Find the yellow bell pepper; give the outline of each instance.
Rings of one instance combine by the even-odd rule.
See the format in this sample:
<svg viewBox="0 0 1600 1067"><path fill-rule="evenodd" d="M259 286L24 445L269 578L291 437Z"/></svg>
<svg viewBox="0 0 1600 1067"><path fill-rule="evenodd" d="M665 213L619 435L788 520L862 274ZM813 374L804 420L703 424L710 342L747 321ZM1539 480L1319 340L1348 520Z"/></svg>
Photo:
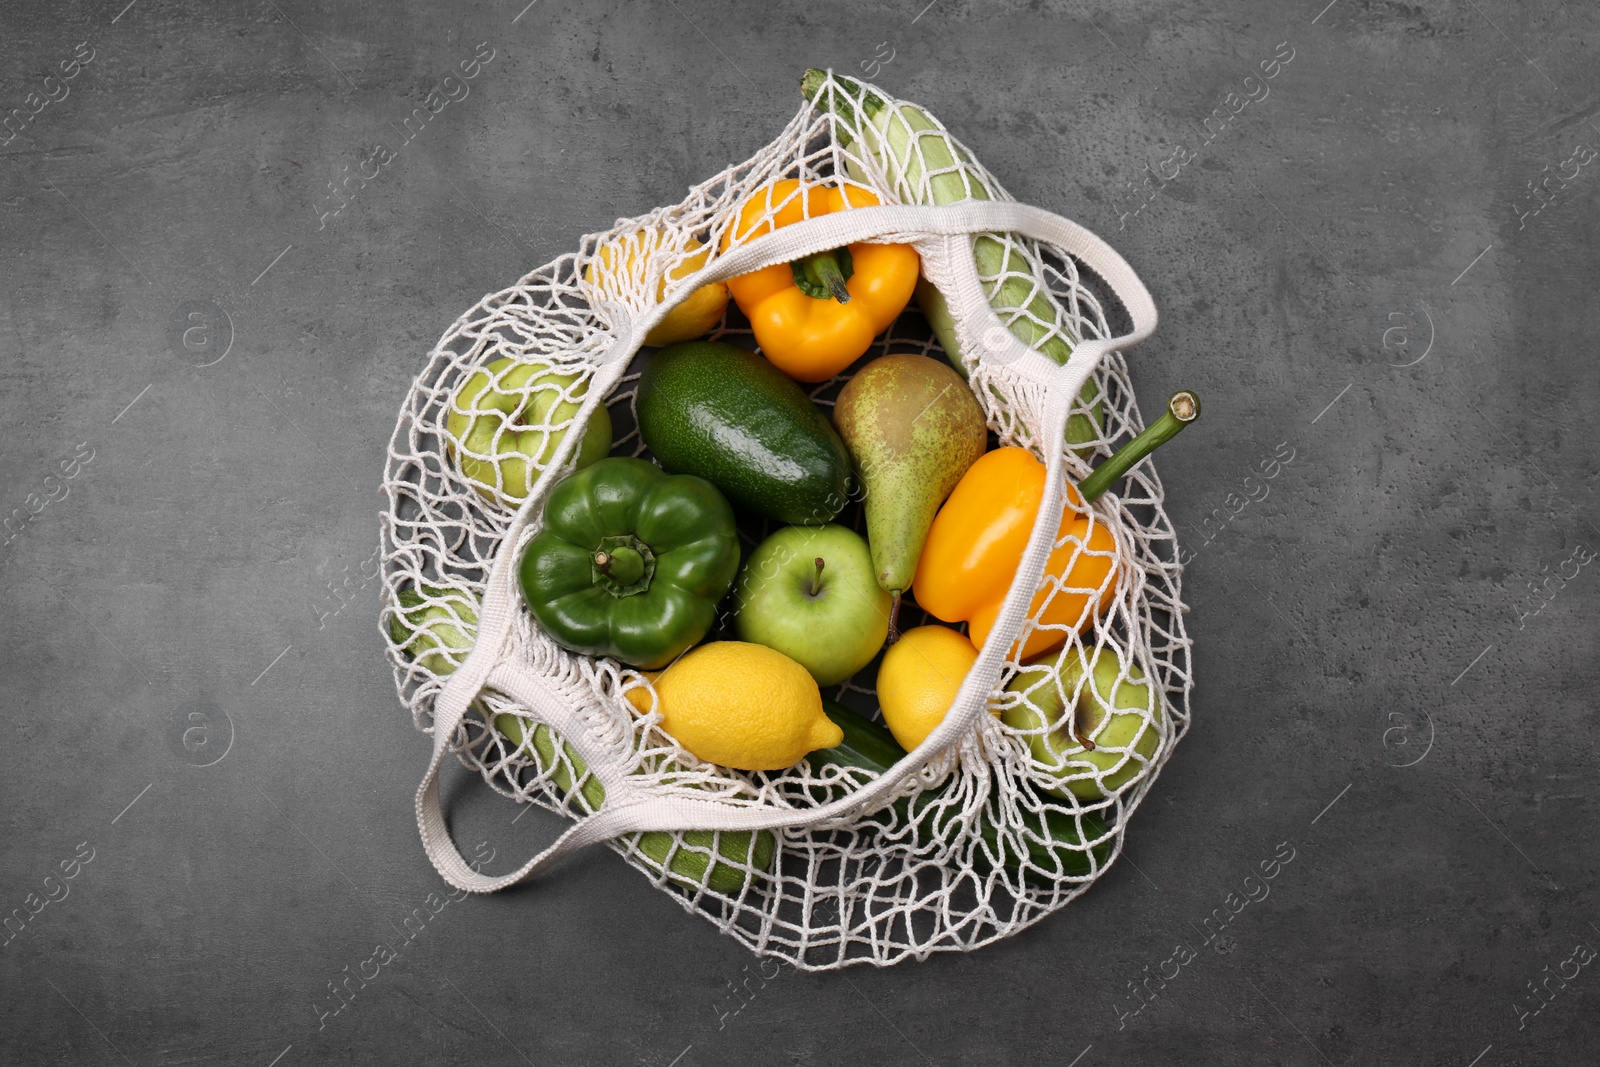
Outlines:
<svg viewBox="0 0 1600 1067"><path fill-rule="evenodd" d="M820 382L833 377L860 357L910 302L920 271L920 258L910 245L857 243L789 263L778 264L728 280L733 299L749 320L760 351L784 373L802 382ZM744 203L732 228L723 237L722 250L743 244L783 226L853 207L875 206L881 202L872 192L853 186L802 185L797 179L783 179L762 188Z"/></svg>
<svg viewBox="0 0 1600 1067"><path fill-rule="evenodd" d="M660 347L706 336L722 318L729 298L727 284L715 281L697 288L668 312L646 336L645 344ZM615 240L600 247L585 269L584 278L588 284L603 291L616 291L641 269L640 256L647 258L659 253L647 231L639 231L633 238ZM686 257L675 267L665 272L658 285L657 300L664 300L668 284L687 277L705 266L710 250L692 237L685 244Z"/></svg>
<svg viewBox="0 0 1600 1067"><path fill-rule="evenodd" d="M1046 466L1024 448L1010 447L989 451L970 467L936 516L924 546L912 587L918 605L943 622L967 621L972 644L981 649L992 629L1019 566L1042 502L1046 483ZM1115 538L1103 517L1074 514L1098 496L1133 465L1199 415L1199 403L1192 392L1175 393L1163 417L1123 447L1077 487L1067 482L1063 523L1065 535L1048 557L1043 580L1031 603L1028 616L1038 623L1015 656L1021 660L1057 647L1106 609L1112 598L1119 577Z"/></svg>

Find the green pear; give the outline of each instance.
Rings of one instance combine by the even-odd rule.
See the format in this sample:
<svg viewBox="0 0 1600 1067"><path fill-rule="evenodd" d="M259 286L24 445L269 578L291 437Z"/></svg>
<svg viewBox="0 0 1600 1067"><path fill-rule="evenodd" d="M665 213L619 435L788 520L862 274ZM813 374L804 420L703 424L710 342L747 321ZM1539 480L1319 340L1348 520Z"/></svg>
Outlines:
<svg viewBox="0 0 1600 1067"><path fill-rule="evenodd" d="M1051 791L1065 798L1069 793L1083 800L1099 800L1116 794L1148 771L1167 730L1160 701L1139 666L1126 664L1110 649L1094 649L1092 670L1082 649L1070 647L1049 656L1060 664L1059 684L1052 678L1049 664L1026 665L1005 688L1021 698L1001 711L1002 722L1026 734L1034 764L1048 773L1056 784ZM1070 712L1063 714L1068 699L1072 701Z"/></svg>
<svg viewBox="0 0 1600 1067"><path fill-rule="evenodd" d="M834 407L834 422L854 460L864 491L868 539L878 584L893 596L892 617L904 590L911 585L926 538L938 510L964 474L986 449L987 432L984 414L966 383L946 364L918 354L892 354L871 361L844 386ZM891 617L891 641L896 635Z"/></svg>

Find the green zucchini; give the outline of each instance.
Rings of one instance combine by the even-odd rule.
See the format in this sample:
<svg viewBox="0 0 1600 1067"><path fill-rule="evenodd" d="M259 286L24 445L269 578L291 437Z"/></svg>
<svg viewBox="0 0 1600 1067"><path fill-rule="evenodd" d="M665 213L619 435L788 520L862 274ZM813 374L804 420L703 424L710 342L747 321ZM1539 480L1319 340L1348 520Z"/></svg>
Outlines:
<svg viewBox="0 0 1600 1067"><path fill-rule="evenodd" d="M715 892L735 896L745 888L750 869L769 870L775 853L775 839L771 832L687 830L681 834L685 847L678 847L673 832L653 831L634 835L634 848L657 873L665 869L669 881L688 889L696 889L703 883ZM549 770L550 778L564 797L574 797L574 781L578 781L575 802L586 814L599 810L606 796L605 786L589 772L585 760L563 741L558 759L555 735L545 724L537 724L527 744L522 719L509 713L494 716L493 725L516 748L527 752L542 774ZM729 861L712 863L713 855Z"/></svg>
<svg viewBox="0 0 1600 1067"><path fill-rule="evenodd" d="M903 202L941 205L994 198L982 175L969 156L927 112L902 100L896 108L855 80L835 74L834 82L843 88L818 96L829 74L812 68L802 77L802 94L819 109L830 111L861 130L859 150L875 160ZM972 243L974 258L990 304L1012 334L1056 363L1065 365L1076 342L1067 325L1069 315L1052 292L1034 286L1034 259L1022 246L1007 243L1001 234L976 234ZM961 351L953 319L942 293L924 278L916 286L917 301L951 363L965 377L974 354ZM1083 459L1090 457L1104 425L1104 410L1098 383L1090 377L1079 394L1080 409L1069 416L1065 439ZM853 157L845 162L851 178L865 184L867 175Z"/></svg>

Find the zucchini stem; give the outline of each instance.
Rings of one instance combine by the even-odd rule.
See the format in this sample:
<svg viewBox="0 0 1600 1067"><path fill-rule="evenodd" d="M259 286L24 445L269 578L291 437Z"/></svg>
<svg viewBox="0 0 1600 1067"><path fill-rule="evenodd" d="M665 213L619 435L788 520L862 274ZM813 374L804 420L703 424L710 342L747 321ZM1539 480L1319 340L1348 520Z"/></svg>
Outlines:
<svg viewBox="0 0 1600 1067"><path fill-rule="evenodd" d="M1093 502L1148 454L1177 434L1200 415L1200 403L1196 394L1188 390L1180 390L1172 395L1163 415L1141 433L1121 447L1077 486L1084 502Z"/></svg>
<svg viewBox="0 0 1600 1067"><path fill-rule="evenodd" d="M885 101L874 93L866 92L860 82L844 76L835 76L835 81L845 92L835 89L823 100L815 99L828 78L828 71L816 68L806 70L801 80L801 89L803 98L824 110L830 111L846 123L864 125L886 106ZM858 121L856 117L856 103L844 93L853 93L857 97L863 113ZM840 129L840 147L848 147L851 139Z"/></svg>

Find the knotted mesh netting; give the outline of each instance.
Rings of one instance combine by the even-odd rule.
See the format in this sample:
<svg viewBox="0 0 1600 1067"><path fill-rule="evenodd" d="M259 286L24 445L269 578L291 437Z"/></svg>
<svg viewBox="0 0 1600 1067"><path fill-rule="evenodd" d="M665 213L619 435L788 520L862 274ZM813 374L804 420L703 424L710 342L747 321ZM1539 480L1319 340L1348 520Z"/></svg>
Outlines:
<svg viewBox="0 0 1600 1067"><path fill-rule="evenodd" d="M383 626L400 693L420 730L437 736L427 790L447 749L503 795L581 819L659 887L751 948L812 970L974 948L1014 933L1078 896L1115 860L1125 826L1188 724L1189 664L1174 540L1158 477L1148 460L1091 506L1065 489L1144 426L1122 355L1110 350L1064 395L1057 362L1090 340L1139 340L1154 324L1127 296L1128 281L1085 248L971 228L951 214L974 201L1010 202L999 183L924 110L832 74L807 81L808 101L775 141L691 190L687 199L583 238L578 248L480 301L447 330L407 395L390 447L385 481ZM924 260L919 299L850 370L809 390L826 410L854 369L882 354L912 352L944 360L952 343L988 421L992 445L1021 445L1048 461L1061 508L1041 516L1036 541L1051 558L1031 598L996 624L972 684L949 715L967 723L945 743L883 773L804 761L783 771L749 773L703 763L661 730L650 681L636 669L562 650L517 600L512 575L552 485L606 442L595 423L608 424L612 454L651 457L638 433L633 398L648 328L703 282L795 257L810 222L789 227L789 246L729 236L739 208L783 179L866 190L865 203L931 206L857 240L914 244ZM565 853L563 845L507 879L481 880L456 863L430 796L418 795L424 844L444 876L475 891L497 888ZM873 718L875 663L824 694ZM710 337L757 349L748 325L732 304ZM777 524L752 521L739 528L746 556ZM859 500L834 520L866 533ZM1019 649L1055 643L1042 659L1023 661ZM1057 576L1087 573L1099 584L1076 588ZM929 621L908 601L902 626ZM733 636L725 616L708 639Z"/></svg>

